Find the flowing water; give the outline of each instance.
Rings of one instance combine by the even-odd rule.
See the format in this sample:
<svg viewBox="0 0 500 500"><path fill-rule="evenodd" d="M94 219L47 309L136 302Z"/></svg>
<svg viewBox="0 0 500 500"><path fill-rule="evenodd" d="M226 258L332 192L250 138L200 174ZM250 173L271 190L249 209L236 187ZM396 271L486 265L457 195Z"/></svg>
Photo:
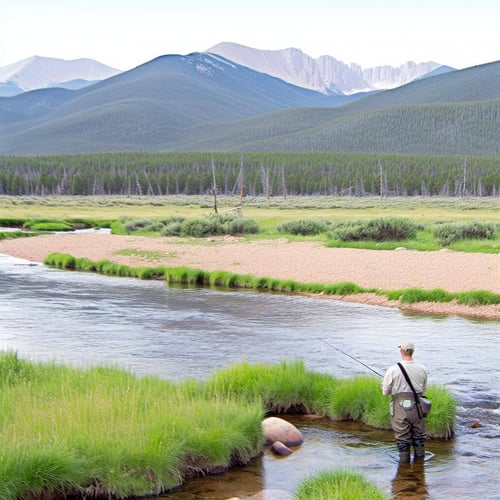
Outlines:
<svg viewBox="0 0 500 500"><path fill-rule="evenodd" d="M173 380L192 378L204 379L216 370L238 361L279 363L282 359L303 359L307 368L341 377L372 373L364 367L325 343L322 339L380 372L399 359L398 345L401 339L410 338L416 342L416 359L428 367L430 384L445 384L456 395L459 405L456 437L452 442L429 441L426 449L435 455L423 465L398 466L392 432L375 430L356 423L334 423L325 419L289 418L304 434L306 442L288 457L276 457L267 450L249 465L223 474L194 479L164 499L209 499L238 498L290 499L299 483L317 471L341 467L354 468L395 498L476 499L500 499L498 488L498 447L500 443L499 376L500 328L499 323L474 321L453 317L441 318L405 315L394 309L287 295L250 292L227 292L190 288L168 288L162 283L55 270L0 254L0 350L16 350L20 357L36 361L53 360L80 367L98 364L115 365L141 375L153 375ZM479 421L480 427L472 428L471 421Z"/></svg>

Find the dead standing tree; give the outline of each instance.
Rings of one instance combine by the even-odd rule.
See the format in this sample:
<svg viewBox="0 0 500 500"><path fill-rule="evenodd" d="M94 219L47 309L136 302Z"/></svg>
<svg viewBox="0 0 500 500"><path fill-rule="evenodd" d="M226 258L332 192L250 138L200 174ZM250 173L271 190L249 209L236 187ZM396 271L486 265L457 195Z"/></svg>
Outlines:
<svg viewBox="0 0 500 500"><path fill-rule="evenodd" d="M217 200L217 188L215 172L215 167L213 157L211 162L212 168L212 190L214 202L213 205L213 211L216 215L218 213Z"/></svg>

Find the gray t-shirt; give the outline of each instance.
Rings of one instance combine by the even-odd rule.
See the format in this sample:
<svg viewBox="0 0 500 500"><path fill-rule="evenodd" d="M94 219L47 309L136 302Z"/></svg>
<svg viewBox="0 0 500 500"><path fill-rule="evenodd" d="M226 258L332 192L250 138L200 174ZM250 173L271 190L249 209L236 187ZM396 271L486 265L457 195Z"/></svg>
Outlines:
<svg viewBox="0 0 500 500"><path fill-rule="evenodd" d="M412 391L405 378L399 366L396 364L390 367L386 372L382 382L382 390L384 395L390 394L395 395L403 392L407 392L411 393ZM427 388L427 372L424 366L413 361L403 361L401 362L409 376L414 388L417 393L423 393Z"/></svg>

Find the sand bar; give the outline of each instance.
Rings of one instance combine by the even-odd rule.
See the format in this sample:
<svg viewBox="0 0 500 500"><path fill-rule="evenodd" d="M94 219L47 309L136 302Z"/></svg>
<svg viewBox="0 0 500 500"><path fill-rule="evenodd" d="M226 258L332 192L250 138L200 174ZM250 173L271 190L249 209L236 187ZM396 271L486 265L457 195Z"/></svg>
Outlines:
<svg viewBox="0 0 500 500"><path fill-rule="evenodd" d="M263 277L290 279L302 282L335 283L349 281L366 288L375 288L381 290L392 290L413 287L429 290L439 288L452 292L484 290L500 294L500 255L446 251L425 252L402 249L390 251L337 248L327 248L317 242L290 242L286 239L250 241L233 237L211 238L201 240L173 238L155 238L85 233L71 233L5 240L0 241L0 253L6 254L36 262L42 262L49 253L56 252L67 253L76 257L86 257L95 261L103 259L130 266L163 266L168 267L183 266L211 271L220 270ZM422 303L404 305L373 294L357 294L335 299L399 308L419 313L453 315L500 320L500 306L464 306L454 303Z"/></svg>

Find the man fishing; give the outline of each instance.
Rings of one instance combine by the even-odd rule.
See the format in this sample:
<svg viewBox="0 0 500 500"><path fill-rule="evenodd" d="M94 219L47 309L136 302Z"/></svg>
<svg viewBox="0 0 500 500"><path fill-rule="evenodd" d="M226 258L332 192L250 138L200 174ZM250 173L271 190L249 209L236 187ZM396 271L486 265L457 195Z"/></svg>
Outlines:
<svg viewBox="0 0 500 500"><path fill-rule="evenodd" d="M413 361L414 346L413 342L405 341L399 346L402 362L389 367L382 380L382 392L384 396L392 395L390 406L390 419L392 428L394 432L401 462L410 462L412 444L414 448L414 459L423 459L425 455L425 446L426 434L423 416L416 402L413 390L421 396L427 387L427 372L424 366Z"/></svg>

